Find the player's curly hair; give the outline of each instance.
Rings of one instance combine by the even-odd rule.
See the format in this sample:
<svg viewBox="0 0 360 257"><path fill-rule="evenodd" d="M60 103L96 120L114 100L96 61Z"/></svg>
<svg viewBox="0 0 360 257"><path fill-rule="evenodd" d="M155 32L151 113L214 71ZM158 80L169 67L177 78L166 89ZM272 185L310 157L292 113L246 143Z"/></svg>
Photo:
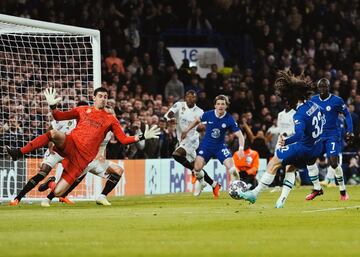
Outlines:
<svg viewBox="0 0 360 257"><path fill-rule="evenodd" d="M274 84L276 94L283 98L283 100L287 101L292 107L296 106L297 102L307 100L313 93L315 89L314 83L303 74L296 76L290 71L285 71L281 70L283 71L278 71L277 75L277 79L275 81L275 86Z"/></svg>

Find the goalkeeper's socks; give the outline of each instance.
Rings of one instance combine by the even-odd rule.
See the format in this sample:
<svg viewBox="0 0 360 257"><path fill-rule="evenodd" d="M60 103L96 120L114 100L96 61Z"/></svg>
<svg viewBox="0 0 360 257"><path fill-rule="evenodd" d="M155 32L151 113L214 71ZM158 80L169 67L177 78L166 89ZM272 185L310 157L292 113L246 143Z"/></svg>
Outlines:
<svg viewBox="0 0 360 257"><path fill-rule="evenodd" d="M24 155L33 151L37 149L42 147L47 146L50 141L51 137L51 135L50 131L49 131L44 134L40 136L39 136L20 149L21 153Z"/></svg>
<svg viewBox="0 0 360 257"><path fill-rule="evenodd" d="M262 176L259 182L259 183L256 188L252 190L253 192L256 196L262 191L269 187L273 181L275 177L275 174L271 174L267 172L265 172Z"/></svg>
<svg viewBox="0 0 360 257"><path fill-rule="evenodd" d="M315 190L320 190L321 188L320 182L319 179L319 171L316 163L312 165L307 165L308 173L309 177L313 184Z"/></svg>

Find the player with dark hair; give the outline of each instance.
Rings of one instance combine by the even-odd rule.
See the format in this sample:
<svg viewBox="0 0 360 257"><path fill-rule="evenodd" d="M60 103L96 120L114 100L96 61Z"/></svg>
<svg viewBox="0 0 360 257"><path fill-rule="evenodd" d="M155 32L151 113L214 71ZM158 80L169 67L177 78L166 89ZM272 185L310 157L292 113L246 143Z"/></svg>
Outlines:
<svg viewBox="0 0 360 257"><path fill-rule="evenodd" d="M254 204L258 197L259 193L268 187L273 182L276 172L281 166L286 167L286 172L294 172L297 168L301 168L307 165L313 165L318 157L322 155L323 151L323 143L321 138L322 130L325 119L318 105L308 100L313 90L313 83L302 75L298 77L294 76L291 72L280 71L275 82L275 87L277 94L287 101L291 108L297 110L294 115L295 133L286 139L281 135L279 139L280 148L276 150L274 157L270 161L267 166L267 170L261 178L257 187L253 190L244 192L240 191L238 193L240 197ZM283 204L276 203L276 208L282 208Z"/></svg>
<svg viewBox="0 0 360 257"><path fill-rule="evenodd" d="M352 120L351 116L342 98L339 97L330 93L330 80L323 78L318 81L317 86L319 94L312 97L311 101L315 103L321 107L326 119L326 123L324 124L322 137L324 140L326 151L326 157L328 158L330 166L328 168L330 173L335 174L335 177L339 185L340 195L340 200L348 200L349 197L346 191L342 168L339 164L339 156L341 152L342 144L342 138L341 134L342 132L341 123L339 119L339 114L344 114L346 122L346 129L345 140L350 141L354 138ZM315 197L324 194L319 181L319 171L317 165L308 167L310 179L313 183L314 187L311 193L306 198L306 200L313 200Z"/></svg>
<svg viewBox="0 0 360 257"><path fill-rule="evenodd" d="M6 147L7 151L14 161L26 154L47 145L51 140L54 144L59 154L64 157L63 164L64 169L60 180L56 183L52 180L47 180L47 186L51 189L54 196L59 197L63 195L80 175L88 165L98 154L99 148L108 131L112 131L118 140L123 144L129 144L145 139L158 138L160 132L156 125L150 129L147 125L144 134L133 136L126 136L121 127L117 119L111 114L106 112L104 109L107 103L108 92L105 88L99 87L94 92L94 106L82 106L74 108L69 111L62 112L56 108L57 103L61 101L61 97L55 98L56 93L54 89L50 88L46 89L44 94L51 109L53 115L56 120L64 120L77 119L78 122L76 127L69 135L54 129L36 138L20 149L10 149L10 147Z"/></svg>
<svg viewBox="0 0 360 257"><path fill-rule="evenodd" d="M164 116L169 122L176 122L176 126L177 137L179 141L179 145L172 154L174 159L185 167L193 171L194 165L194 161L196 157L196 151L199 146L199 133L197 132L195 127L191 130L190 130L185 139L181 140L181 135L184 130L197 118L201 117L204 113L202 109L196 106L196 100L197 96L195 90L188 90L185 95L185 101L180 101L174 104ZM216 199L219 195L219 191L222 186L218 183L213 181L213 180L204 170L204 179L213 189L213 194ZM193 179L192 181L194 185L197 180L193 172L192 171ZM194 195L198 197L197 193L201 193L201 191L196 191L195 189Z"/></svg>
<svg viewBox="0 0 360 257"><path fill-rule="evenodd" d="M241 159L244 155L244 138L242 133L235 120L226 110L230 103L228 97L224 95L218 95L214 101L215 109L204 113L201 117L196 118L183 132L181 138L185 139L188 133L199 124L202 122L206 122L206 128L205 135L197 151L197 154L194 165L194 172L199 182L195 188L196 193L197 192L201 191L205 185L204 180L205 173L202 169L210 159L210 158L215 157L225 166L227 171L230 175L232 181L240 178L234 164L231 153L225 144L225 135L228 130L231 130L239 139L239 149L238 154Z"/></svg>
<svg viewBox="0 0 360 257"><path fill-rule="evenodd" d="M24 196L29 192L41 181L46 177L55 166L57 164L63 160L63 157L58 154L54 149L54 143L49 141L49 147L45 153L43 160L41 164L40 169L36 175L29 179L27 183L15 198L11 200L9 204L14 206L18 205ZM51 123L50 130L53 129L62 132L66 134L70 133L76 126L76 120L75 119L71 120L67 120L59 121L53 120ZM70 200L65 197L60 197L59 202L72 203ZM79 101L76 106L84 106L89 104L84 101Z"/></svg>

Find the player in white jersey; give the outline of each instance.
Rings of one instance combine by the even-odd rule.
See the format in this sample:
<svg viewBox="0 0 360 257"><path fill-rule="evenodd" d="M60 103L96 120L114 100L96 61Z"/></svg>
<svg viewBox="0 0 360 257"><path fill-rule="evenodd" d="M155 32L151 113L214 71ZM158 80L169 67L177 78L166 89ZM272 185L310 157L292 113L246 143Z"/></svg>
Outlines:
<svg viewBox="0 0 360 257"><path fill-rule="evenodd" d="M14 206L18 205L23 197L30 191L41 181L46 177L55 166L55 165L64 159L55 151L53 149L54 144L50 141L49 147L45 153L38 173L30 179L20 192L14 199L15 200L10 201L10 205ZM51 128L57 130L66 134L69 134L76 126L76 120L72 120L56 121L54 119L51 123ZM88 103L84 101L80 101L77 105L78 106L88 105ZM72 203L66 198L60 198L60 201L68 203Z"/></svg>
<svg viewBox="0 0 360 257"><path fill-rule="evenodd" d="M278 134L278 142L275 151L280 147L279 142L281 138L286 138L292 136L295 132L295 126L294 122L293 117L296 112L295 110L290 108L290 107L287 103L285 109L278 114L277 125L276 130L271 131ZM276 208L281 208L283 207L288 196L291 190L295 184L295 172L285 172L285 176L283 181L283 185L281 194L276 203ZM290 167L285 167L286 170Z"/></svg>
<svg viewBox="0 0 360 257"><path fill-rule="evenodd" d="M69 193L81 182L88 172L100 177L107 179L105 186L101 194L96 198L96 203L100 205L106 205L108 206L112 204L107 200L106 196L113 190L120 180L122 175L124 171L123 168L116 164L106 160L106 147L111 138L113 134L110 130L106 135L104 139L99 148L99 152L95 158L86 168L83 172L81 176L76 180L64 194L61 198L66 198ZM53 196L49 194L41 203L41 206L45 207L49 207L52 200ZM107 108L106 111L108 112L115 113L112 109ZM39 186L39 191L43 191L42 189L43 185L47 183L46 181L44 184ZM55 180L55 177L51 177L50 180Z"/></svg>
<svg viewBox="0 0 360 257"><path fill-rule="evenodd" d="M196 157L196 151L199 146L199 134L195 128L189 131L185 139L181 141L181 135L186 128L197 118L201 117L204 111L196 105L197 96L195 90L188 90L185 95L185 101L178 102L174 104L164 116L169 122L176 122L176 129L177 137L179 141L179 145L172 154L173 158L178 162L184 166L192 171L194 168L194 161ZM213 190L214 197L218 197L221 185L218 183L213 181L213 179L204 171L205 176L204 178L207 183L212 186ZM195 183L197 180L193 173L192 183ZM202 192L200 191L195 191L193 195L197 196Z"/></svg>

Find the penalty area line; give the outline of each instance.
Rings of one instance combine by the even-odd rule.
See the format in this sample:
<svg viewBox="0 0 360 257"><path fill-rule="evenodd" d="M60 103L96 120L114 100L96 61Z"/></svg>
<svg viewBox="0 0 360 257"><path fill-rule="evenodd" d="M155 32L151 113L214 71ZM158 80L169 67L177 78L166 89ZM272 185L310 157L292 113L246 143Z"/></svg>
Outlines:
<svg viewBox="0 0 360 257"><path fill-rule="evenodd" d="M334 211L341 210L351 209L360 208L360 205L356 205L358 206L349 206L345 207L331 208L322 209L312 210L303 211L303 213L307 213L322 212Z"/></svg>

